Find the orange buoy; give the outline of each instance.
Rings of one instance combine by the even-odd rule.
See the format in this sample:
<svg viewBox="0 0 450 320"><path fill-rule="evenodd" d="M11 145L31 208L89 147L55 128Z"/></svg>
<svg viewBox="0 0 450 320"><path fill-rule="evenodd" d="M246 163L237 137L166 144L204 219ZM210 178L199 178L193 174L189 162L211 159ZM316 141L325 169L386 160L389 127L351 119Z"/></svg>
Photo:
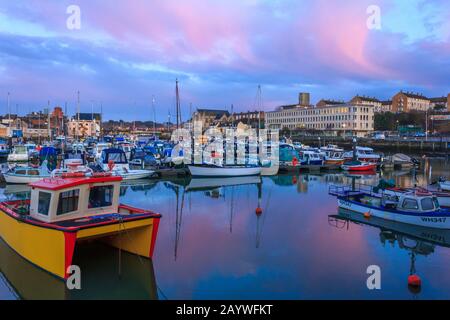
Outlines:
<svg viewBox="0 0 450 320"><path fill-rule="evenodd" d="M262 213L262 208L261 207L257 207L255 211L256 215L261 215Z"/></svg>
<svg viewBox="0 0 450 320"><path fill-rule="evenodd" d="M408 277L408 286L414 287L417 288L421 287L421 279L418 275L414 274L409 276Z"/></svg>
<svg viewBox="0 0 450 320"><path fill-rule="evenodd" d="M364 214L364 218L369 219L371 217L371 213L369 212L365 212Z"/></svg>

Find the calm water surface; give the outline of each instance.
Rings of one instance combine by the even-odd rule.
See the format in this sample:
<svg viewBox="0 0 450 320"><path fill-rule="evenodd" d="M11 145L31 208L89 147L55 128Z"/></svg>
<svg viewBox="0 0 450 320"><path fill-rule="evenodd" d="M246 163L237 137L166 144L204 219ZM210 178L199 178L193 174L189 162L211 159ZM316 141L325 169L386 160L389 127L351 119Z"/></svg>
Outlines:
<svg viewBox="0 0 450 320"><path fill-rule="evenodd" d="M153 261L122 253L120 261L118 251L98 244L83 246L77 251L74 263L80 265L82 270L82 291L68 291L62 282L26 262L0 241L0 299L58 298L63 299L105 298L172 299L433 299L450 299L450 275L447 271L450 264L450 231L445 232L391 223L373 218L368 221L357 215L338 211L336 198L328 195L329 184L350 184L352 179L365 184L376 184L379 178L395 178L397 185L408 186L435 181L438 176L449 175L450 163L444 159L427 160L415 176L409 171L350 176L342 173L287 175L260 178L191 180L183 179L167 181L139 181L132 185L123 185L121 192L122 202L135 206L152 209L164 215L161 222ZM366 285L367 275L366 270L369 265L378 265L381 269L381 290L368 290ZM407 278L412 267L423 280L421 292L411 292L407 286ZM3 198L26 197L27 188L19 186L8 186L0 190ZM263 211L259 217L254 212L259 205Z"/></svg>

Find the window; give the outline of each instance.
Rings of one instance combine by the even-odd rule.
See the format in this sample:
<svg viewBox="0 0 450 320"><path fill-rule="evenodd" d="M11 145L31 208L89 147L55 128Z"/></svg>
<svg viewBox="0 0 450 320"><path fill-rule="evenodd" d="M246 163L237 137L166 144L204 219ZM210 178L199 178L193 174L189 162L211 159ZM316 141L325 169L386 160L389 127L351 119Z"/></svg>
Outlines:
<svg viewBox="0 0 450 320"><path fill-rule="evenodd" d="M95 208L111 206L112 204L113 196L113 192L114 188L112 184L107 186L99 186L93 187L90 189L89 200L88 208Z"/></svg>
<svg viewBox="0 0 450 320"><path fill-rule="evenodd" d="M79 189L74 189L76 190L71 190L63 192L60 193L59 198L58 204L57 215L62 215L71 212L76 211L78 208L79 194Z"/></svg>
<svg viewBox="0 0 450 320"><path fill-rule="evenodd" d="M51 193L39 191L38 204L38 213L44 215L48 215L48 213L50 205L51 197Z"/></svg>
<svg viewBox="0 0 450 320"><path fill-rule="evenodd" d="M423 210L433 210L434 208L434 206L432 198L425 198L421 200L422 211Z"/></svg>
<svg viewBox="0 0 450 320"><path fill-rule="evenodd" d="M39 170L33 169L32 170L28 170L28 175L32 175L37 176L40 174Z"/></svg>
<svg viewBox="0 0 450 320"><path fill-rule="evenodd" d="M418 204L416 200L414 199L408 199L408 198L403 201L403 203L402 208L404 209L417 210L418 208Z"/></svg>
<svg viewBox="0 0 450 320"><path fill-rule="evenodd" d="M18 169L20 170L15 170L15 174L24 175L26 175L26 169Z"/></svg>

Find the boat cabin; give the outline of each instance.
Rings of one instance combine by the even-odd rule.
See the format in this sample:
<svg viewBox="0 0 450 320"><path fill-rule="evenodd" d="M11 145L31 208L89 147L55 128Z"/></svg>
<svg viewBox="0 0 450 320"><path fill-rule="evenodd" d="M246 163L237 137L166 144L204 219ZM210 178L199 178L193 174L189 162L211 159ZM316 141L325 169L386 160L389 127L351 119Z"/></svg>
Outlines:
<svg viewBox="0 0 450 320"><path fill-rule="evenodd" d="M30 215L32 218L49 223L75 219L102 214L119 213L119 198L121 177L111 176L104 177L58 178L46 179L30 184L31 188Z"/></svg>
<svg viewBox="0 0 450 320"><path fill-rule="evenodd" d="M22 155L27 155L28 157L28 150L26 146L24 145L18 145L14 146L11 152L11 154Z"/></svg>
<svg viewBox="0 0 450 320"><path fill-rule="evenodd" d="M129 170L129 166L127 158L125 153L123 150L114 148L110 148L102 151L101 157L100 159L100 163L103 169L103 170L108 171L110 170L110 166L112 165L114 170Z"/></svg>
<svg viewBox="0 0 450 320"><path fill-rule="evenodd" d="M432 212L440 209L440 206L436 196L431 193L427 192L411 191L413 192L409 192L397 194L389 192L383 194L381 200L381 205L386 208L395 209L399 211L405 211L428 212Z"/></svg>

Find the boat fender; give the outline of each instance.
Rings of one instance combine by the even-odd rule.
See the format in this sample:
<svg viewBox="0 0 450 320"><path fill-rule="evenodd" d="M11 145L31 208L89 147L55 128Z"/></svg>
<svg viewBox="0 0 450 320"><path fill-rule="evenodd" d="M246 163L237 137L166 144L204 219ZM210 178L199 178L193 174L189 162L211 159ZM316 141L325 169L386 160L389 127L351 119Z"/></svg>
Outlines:
<svg viewBox="0 0 450 320"><path fill-rule="evenodd" d="M262 214L262 208L261 207L257 207L255 211L256 215L258 215L258 216Z"/></svg>
<svg viewBox="0 0 450 320"><path fill-rule="evenodd" d="M110 171L112 171L115 165L114 161L113 160L109 160L108 163L108 167Z"/></svg>
<svg viewBox="0 0 450 320"><path fill-rule="evenodd" d="M298 159L295 157L293 157L292 162L293 166L297 166L298 162Z"/></svg>
<svg viewBox="0 0 450 320"><path fill-rule="evenodd" d="M364 214L364 218L369 219L370 219L371 215L371 213L369 212L365 212Z"/></svg>
<svg viewBox="0 0 450 320"><path fill-rule="evenodd" d="M410 286L416 288L421 287L421 279L418 275L414 274L413 274L409 276L408 277L408 286Z"/></svg>

